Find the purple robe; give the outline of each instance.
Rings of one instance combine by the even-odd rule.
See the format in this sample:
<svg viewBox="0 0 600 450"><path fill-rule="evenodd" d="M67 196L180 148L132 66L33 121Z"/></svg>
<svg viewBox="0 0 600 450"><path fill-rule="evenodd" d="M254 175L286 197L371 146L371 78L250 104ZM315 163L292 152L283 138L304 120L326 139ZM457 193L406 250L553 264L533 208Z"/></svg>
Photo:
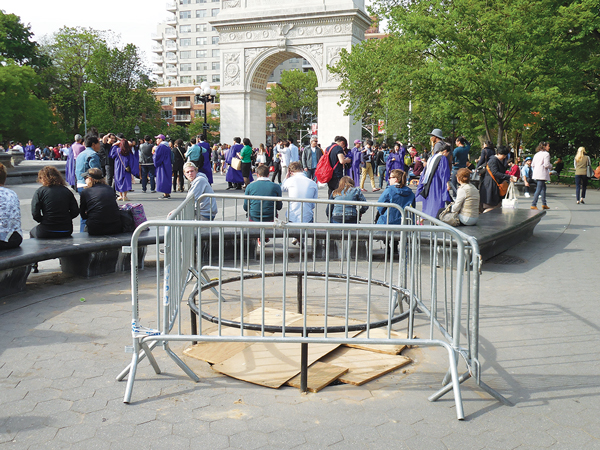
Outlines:
<svg viewBox="0 0 600 450"><path fill-rule="evenodd" d="M24 147L24 156L25 160L35 160L35 149L36 149L35 145L28 145Z"/></svg>
<svg viewBox="0 0 600 450"><path fill-rule="evenodd" d="M137 147L132 147L133 165L131 168L131 172L134 176L138 178L140 177L139 168L139 148Z"/></svg>
<svg viewBox="0 0 600 450"><path fill-rule="evenodd" d="M209 184L213 185L213 175L211 161L211 153L210 144L207 142L201 142L199 145L202 153L203 159L203 167L199 168L199 172L203 173L208 177Z"/></svg>
<svg viewBox="0 0 600 450"><path fill-rule="evenodd" d="M132 152L125 156L120 154L120 147L116 146L113 146L110 153L110 157L114 159L114 176L115 190L118 192L127 192L132 189L132 182L131 173L133 170L134 158ZM130 167L130 172L125 171L126 167Z"/></svg>
<svg viewBox="0 0 600 450"><path fill-rule="evenodd" d="M416 201L423 202L422 208L422 212L436 218L440 209L445 207L445 203L452 201L447 188L447 183L450 178L450 167L447 158L440 154L439 162L436 171L428 176L432 179L431 180L428 197L424 198L421 194L423 190L427 173L426 169L422 174L417 189ZM427 165L432 164L432 157Z"/></svg>
<svg viewBox="0 0 600 450"><path fill-rule="evenodd" d="M245 147L241 144L234 144L228 151L226 155L225 160L228 165L228 170L226 176L226 180L228 183L243 184L244 181L241 170L234 170L231 164L233 157L237 155L239 159L239 153ZM251 172L248 180L251 182L254 180Z"/></svg>
<svg viewBox="0 0 600 450"><path fill-rule="evenodd" d="M72 148L74 157L76 159L79 154L85 150L85 146L76 142L72 144Z"/></svg>
<svg viewBox="0 0 600 450"><path fill-rule="evenodd" d="M397 169L402 170L406 172L405 168L404 159L403 153L401 148L399 153L391 151L386 162L386 180L389 184L389 175L391 171ZM404 148L404 154L407 152Z"/></svg>
<svg viewBox="0 0 600 450"><path fill-rule="evenodd" d="M65 170L66 180L68 185L72 186L76 186L77 184L76 176L75 171L76 160L72 146L68 150Z"/></svg>
<svg viewBox="0 0 600 450"><path fill-rule="evenodd" d="M155 167L156 185L156 190L165 194L170 194L172 185L172 166L171 157L172 153L170 147L162 143L157 147L153 157Z"/></svg>
<svg viewBox="0 0 600 450"><path fill-rule="evenodd" d="M355 186L359 186L360 183L361 171L360 165L361 161L361 148L354 147L349 153L350 157L352 161L350 165L350 169L348 175L348 176L354 180Z"/></svg>

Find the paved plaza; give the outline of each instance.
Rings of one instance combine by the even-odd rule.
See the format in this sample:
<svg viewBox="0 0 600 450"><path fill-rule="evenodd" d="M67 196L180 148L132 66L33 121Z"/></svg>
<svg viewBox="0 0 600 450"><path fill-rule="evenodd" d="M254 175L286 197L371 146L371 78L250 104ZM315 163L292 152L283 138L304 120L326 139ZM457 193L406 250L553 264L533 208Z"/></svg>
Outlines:
<svg viewBox="0 0 600 450"><path fill-rule="evenodd" d="M130 344L131 298L128 272L85 280L59 275L57 261L41 262L39 274L31 274L27 292L0 299L0 449L197 449L437 449L600 449L600 312L596 285L600 261L597 245L600 240L600 192L588 191L585 205L576 205L573 187L548 186L548 202L551 209L536 228L533 238L506 253L517 258L511 264L485 263L481 280L480 358L483 366L483 380L513 403L512 407L500 405L468 379L462 390L466 420L457 422L452 393L432 404L426 399L440 387L448 356L440 349L410 349L414 364L359 387L346 385L330 386L316 394L303 395L291 386L275 390L249 384L215 373L206 363L183 357L201 379L201 383L192 382L160 349L154 352L164 373L156 376L146 360L140 363L131 405L122 404L125 385L114 380L131 359L123 348ZM164 218L186 194L175 193L173 201L158 201L158 194L142 194L138 183L129 198L144 203L148 218ZM15 187L22 203L24 231L31 229L30 200L38 185L28 184ZM152 293L156 273L151 263L140 275L141 290ZM225 192L224 176L216 176L215 191ZM185 345L172 345L180 356ZM378 194L367 193L367 200L376 200Z"/></svg>

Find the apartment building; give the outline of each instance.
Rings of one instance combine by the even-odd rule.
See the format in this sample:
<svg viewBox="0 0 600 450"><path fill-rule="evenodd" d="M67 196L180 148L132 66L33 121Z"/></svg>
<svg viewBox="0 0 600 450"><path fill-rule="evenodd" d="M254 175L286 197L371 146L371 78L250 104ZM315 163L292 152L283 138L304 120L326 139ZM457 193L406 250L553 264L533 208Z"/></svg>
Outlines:
<svg viewBox="0 0 600 450"><path fill-rule="evenodd" d="M162 105L162 117L169 122L183 125L188 124L196 117L203 117L204 111L203 104L196 104L193 90L204 81L208 81L212 87L218 90L221 82L220 51L218 46L219 34L208 22L220 12L220 0L176 0L167 3L167 16L163 22L157 25L157 32L151 35L154 42L152 49L152 73L157 77L158 85L155 95ZM292 58L276 68L269 79L271 83L279 82L283 70L312 70L310 64L302 58ZM207 114L219 116L219 103L207 104Z"/></svg>

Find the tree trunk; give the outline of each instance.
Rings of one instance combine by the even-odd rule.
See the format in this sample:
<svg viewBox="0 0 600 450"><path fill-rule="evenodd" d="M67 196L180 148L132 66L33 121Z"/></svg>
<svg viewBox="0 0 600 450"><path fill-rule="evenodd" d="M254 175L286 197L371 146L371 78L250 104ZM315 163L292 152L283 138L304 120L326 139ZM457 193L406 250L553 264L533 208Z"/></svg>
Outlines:
<svg viewBox="0 0 600 450"><path fill-rule="evenodd" d="M503 141L503 136L504 132L503 125L504 125L501 119L497 119L497 125L498 129L497 136L497 147L501 146Z"/></svg>

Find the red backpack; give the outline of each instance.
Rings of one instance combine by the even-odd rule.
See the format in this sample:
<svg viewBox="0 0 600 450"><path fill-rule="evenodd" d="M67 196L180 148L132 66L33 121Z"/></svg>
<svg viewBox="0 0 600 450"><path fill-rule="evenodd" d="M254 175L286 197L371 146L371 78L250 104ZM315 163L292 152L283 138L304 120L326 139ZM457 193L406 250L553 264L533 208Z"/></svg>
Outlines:
<svg viewBox="0 0 600 450"><path fill-rule="evenodd" d="M329 156L331 151L333 147L338 145L334 143L327 148L326 152L320 159L317 165L315 172L315 176L318 182L325 184L331 180L333 176L333 172L335 168L339 164L339 160L332 169L330 162Z"/></svg>

